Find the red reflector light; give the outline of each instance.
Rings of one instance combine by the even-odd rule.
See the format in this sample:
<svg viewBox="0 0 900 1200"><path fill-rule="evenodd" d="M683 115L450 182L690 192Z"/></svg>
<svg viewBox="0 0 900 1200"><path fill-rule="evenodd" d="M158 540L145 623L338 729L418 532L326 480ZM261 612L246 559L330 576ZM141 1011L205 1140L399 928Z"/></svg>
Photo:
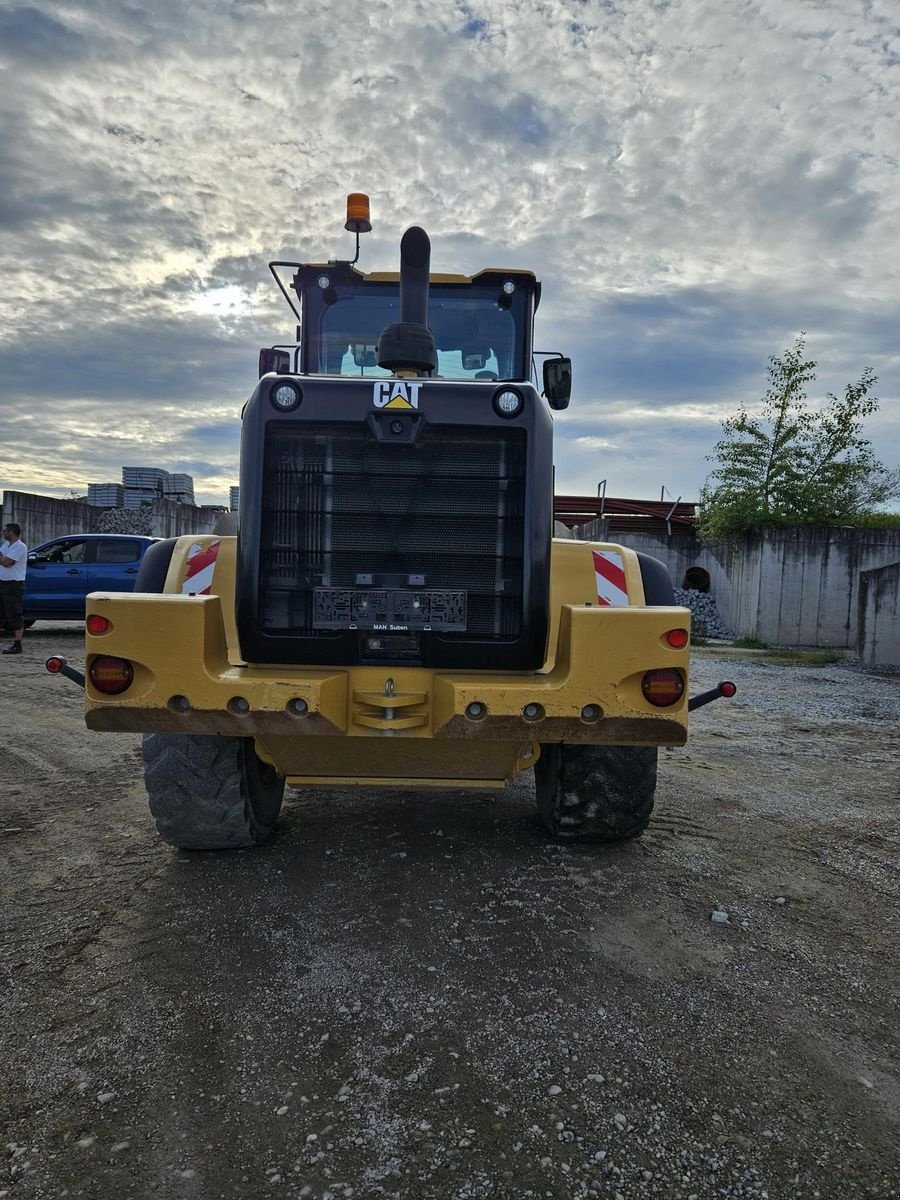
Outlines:
<svg viewBox="0 0 900 1200"><path fill-rule="evenodd" d="M689 638L688 631L682 628L669 630L664 636L664 639L669 646L678 649L684 648L688 644Z"/></svg>
<svg viewBox="0 0 900 1200"><path fill-rule="evenodd" d="M672 668L649 671L643 676L641 688L644 698L652 705L656 707L665 707L673 705L681 699L684 691L684 682L680 672Z"/></svg>
<svg viewBox="0 0 900 1200"><path fill-rule="evenodd" d="M86 629L92 634L102 634L108 631L111 623L106 617L96 614L90 614L86 620Z"/></svg>
<svg viewBox="0 0 900 1200"><path fill-rule="evenodd" d="M133 681L133 667L129 661L121 658L110 656L98 656L92 662L89 669L89 677L94 687L101 693L113 695L119 694L127 689Z"/></svg>
<svg viewBox="0 0 900 1200"><path fill-rule="evenodd" d="M66 660L58 656L52 656L46 660L45 666L49 673L59 673L66 664Z"/></svg>
<svg viewBox="0 0 900 1200"><path fill-rule="evenodd" d="M734 696L737 690L736 686L733 682L727 681L720 682L720 692L723 697L729 698Z"/></svg>

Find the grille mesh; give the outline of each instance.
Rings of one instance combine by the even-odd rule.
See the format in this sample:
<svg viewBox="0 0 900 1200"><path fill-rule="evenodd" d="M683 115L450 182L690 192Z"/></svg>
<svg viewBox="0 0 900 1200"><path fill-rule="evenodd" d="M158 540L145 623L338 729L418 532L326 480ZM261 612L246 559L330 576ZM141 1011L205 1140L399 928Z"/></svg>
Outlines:
<svg viewBox="0 0 900 1200"><path fill-rule="evenodd" d="M492 640L518 637L522 624L522 595L526 436L522 429L472 429L456 426L426 426L416 445L382 443L364 426L271 423L267 430L260 556L260 608L263 629L269 633L313 634L313 589L317 587L354 587L360 573L375 577L424 575L427 589L465 590L468 594L468 629L461 637Z"/></svg>

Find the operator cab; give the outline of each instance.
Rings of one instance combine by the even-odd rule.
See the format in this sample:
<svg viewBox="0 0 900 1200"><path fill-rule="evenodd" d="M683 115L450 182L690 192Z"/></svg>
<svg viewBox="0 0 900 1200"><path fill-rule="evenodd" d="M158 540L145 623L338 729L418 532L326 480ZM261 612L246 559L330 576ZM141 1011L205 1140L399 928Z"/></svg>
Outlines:
<svg viewBox="0 0 900 1200"><path fill-rule="evenodd" d="M530 373L532 319L540 288L531 273L485 271L474 278L441 276L431 277L428 299L429 322L435 341L438 362L433 377L459 381L492 380L528 380ZM392 372L377 365L377 344L383 329L400 321L399 275L365 275L343 264L330 267L301 266L293 282L301 297L300 372L326 375L388 377Z"/></svg>
<svg viewBox="0 0 900 1200"><path fill-rule="evenodd" d="M298 320L297 343L262 349L258 373L315 375L351 378L385 378L394 373L378 364L378 342L383 331L401 321L400 275L396 272L362 273L352 260L315 264L275 261L268 266ZM439 274L428 277L428 323L435 340L436 370L419 373L421 377L466 382L530 381L533 376L533 325L542 287L530 271L487 269L474 276ZM544 363L544 392L552 407L566 408L572 362L557 355ZM367 199L357 194L348 198L348 229L357 233L357 259L359 233L370 230ZM286 269L293 271L289 280L281 278Z"/></svg>

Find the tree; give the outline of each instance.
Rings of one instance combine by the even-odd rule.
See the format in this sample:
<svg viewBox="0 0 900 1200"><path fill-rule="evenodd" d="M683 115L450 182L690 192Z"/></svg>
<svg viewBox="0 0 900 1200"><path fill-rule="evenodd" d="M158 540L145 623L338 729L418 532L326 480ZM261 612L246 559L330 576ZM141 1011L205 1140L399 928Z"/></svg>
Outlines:
<svg viewBox="0 0 900 1200"><path fill-rule="evenodd" d="M828 392L826 404L811 411L807 406L806 386L815 380L816 363L805 358L805 339L802 334L781 356L771 357L768 372L769 385L759 415L752 415L742 403L738 413L722 422L724 435L709 458L716 463L701 491L700 536L706 541L735 540L753 526L809 523L820 524L854 524L876 507L900 495L900 470L890 470L875 458L870 442L861 437L864 419L878 410L878 400L869 393L877 381L870 367L865 369L857 382L846 386L842 398Z"/></svg>

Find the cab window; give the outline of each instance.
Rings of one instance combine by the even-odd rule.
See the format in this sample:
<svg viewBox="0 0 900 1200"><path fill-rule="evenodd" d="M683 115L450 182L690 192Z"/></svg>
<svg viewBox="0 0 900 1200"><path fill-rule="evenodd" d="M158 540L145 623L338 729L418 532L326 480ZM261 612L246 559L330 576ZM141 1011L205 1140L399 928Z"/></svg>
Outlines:
<svg viewBox="0 0 900 1200"><path fill-rule="evenodd" d="M83 541L68 541L59 543L49 548L46 552L42 553L41 557L52 563L79 564L86 562L87 543Z"/></svg>
<svg viewBox="0 0 900 1200"><path fill-rule="evenodd" d="M498 306L496 291L457 293L442 292L439 286L432 286L429 305L429 323L434 335L437 354L436 377L452 380L506 379L515 377L521 335L514 310ZM379 294L358 289L335 289L335 299L322 310L319 334L318 370L323 373L349 376L386 377L392 373L377 365L377 343L382 330L399 319L399 297L395 291Z"/></svg>
<svg viewBox="0 0 900 1200"><path fill-rule="evenodd" d="M141 543L131 539L116 539L108 541L98 542L96 548L96 562L110 564L136 562L141 556Z"/></svg>

